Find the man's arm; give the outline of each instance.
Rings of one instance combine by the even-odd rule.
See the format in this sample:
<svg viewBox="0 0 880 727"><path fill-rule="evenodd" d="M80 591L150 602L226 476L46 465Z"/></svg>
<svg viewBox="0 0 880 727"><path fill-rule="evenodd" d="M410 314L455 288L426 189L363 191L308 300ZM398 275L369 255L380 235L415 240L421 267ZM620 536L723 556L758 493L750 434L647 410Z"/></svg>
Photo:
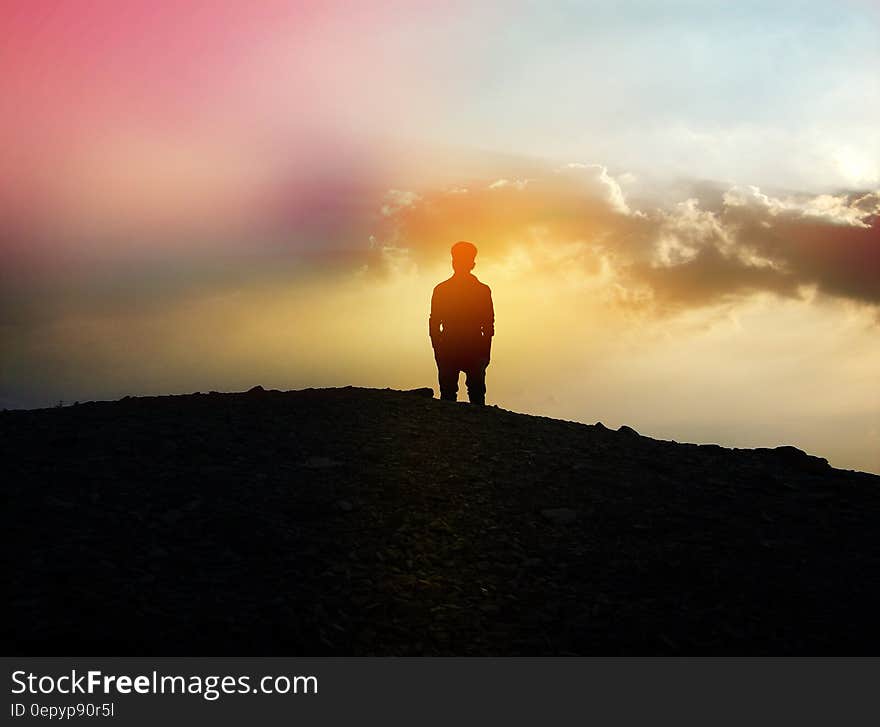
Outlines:
<svg viewBox="0 0 880 727"><path fill-rule="evenodd" d="M429 318L429 335L432 343L432 347L436 349L441 333L440 327L442 322L439 309L437 289L435 288L432 294L431 303L431 308Z"/></svg>
<svg viewBox="0 0 880 727"><path fill-rule="evenodd" d="M486 360L490 360L492 339L494 335L494 308L490 290L487 285L486 289L487 293L486 308L482 329L484 340Z"/></svg>

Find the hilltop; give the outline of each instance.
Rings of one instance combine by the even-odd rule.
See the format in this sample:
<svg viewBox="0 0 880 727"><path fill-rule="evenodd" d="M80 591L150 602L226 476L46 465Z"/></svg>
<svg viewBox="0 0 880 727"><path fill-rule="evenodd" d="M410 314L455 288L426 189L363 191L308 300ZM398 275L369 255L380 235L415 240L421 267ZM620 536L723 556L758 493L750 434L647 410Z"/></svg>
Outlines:
<svg viewBox="0 0 880 727"><path fill-rule="evenodd" d="M144 397L0 414L3 447L8 609L3 638L13 654L174 655L458 655L875 653L880 645L876 622L880 607L880 477L837 469L792 447L747 450L653 440L633 432L434 400L429 389L410 392L350 388L277 392L257 388L247 393Z"/></svg>

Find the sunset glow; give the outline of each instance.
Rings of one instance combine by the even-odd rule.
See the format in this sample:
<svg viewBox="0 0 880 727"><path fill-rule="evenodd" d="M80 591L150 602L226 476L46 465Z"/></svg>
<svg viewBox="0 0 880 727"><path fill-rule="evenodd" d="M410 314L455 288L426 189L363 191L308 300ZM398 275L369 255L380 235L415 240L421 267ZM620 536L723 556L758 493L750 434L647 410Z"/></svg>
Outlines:
<svg viewBox="0 0 880 727"><path fill-rule="evenodd" d="M146 394L316 386L437 387L426 320L432 287L450 274L449 246L462 238L479 246L474 274L492 287L497 326L486 402L513 410L635 429L652 437L738 446L793 444L843 467L880 472L880 16L871 2L737 3L574 2L565 14L536 3L260 2L14 2L0 9L0 75L7 107L0 122L0 269L2 273L2 407L17 408Z"/></svg>

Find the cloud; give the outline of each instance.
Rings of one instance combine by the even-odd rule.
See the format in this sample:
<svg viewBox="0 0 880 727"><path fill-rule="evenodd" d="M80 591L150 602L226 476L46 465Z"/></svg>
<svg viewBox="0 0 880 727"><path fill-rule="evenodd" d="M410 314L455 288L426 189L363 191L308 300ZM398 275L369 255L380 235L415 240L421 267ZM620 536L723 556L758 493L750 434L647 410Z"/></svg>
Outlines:
<svg viewBox="0 0 880 727"><path fill-rule="evenodd" d="M381 209L381 214L387 217L393 215L401 209L412 205L419 200L419 196L413 192L394 189L390 189L386 194L386 200Z"/></svg>
<svg viewBox="0 0 880 727"><path fill-rule="evenodd" d="M228 235L183 240L179 235L145 235L117 244L116 237L88 241L30 234L0 234L0 251L6 250L0 301L0 322L20 324L57 317L62 311L111 305L117 310L138 310L249 281L321 275L327 281L347 279L351 274L398 276L445 265L450 245L461 238L474 241L480 249L478 274L488 268L522 285L540 279L542 285L564 283L580 290L580 296L652 315L730 303L758 293L794 298L823 294L880 307L880 190L814 195L773 195L753 186L720 186L707 182L653 186L659 193L648 198L645 183L595 164L527 165L493 158L485 169L419 186L399 179L392 185L349 168L311 175L307 184L302 175L274 188L271 204L260 204L260 224L251 231L231 228ZM14 250L21 250L21 264L15 264Z"/></svg>
<svg viewBox="0 0 880 727"><path fill-rule="evenodd" d="M550 235L559 245L578 241L601 247L613 233L618 248L629 246L626 238L642 237L649 229L643 218L626 210L619 187L602 166L568 165L556 170L549 170L543 178L517 182L501 177L485 183L463 183L452 190L419 190L417 201L397 208L393 215L385 215L374 235L383 245L407 249L416 262L431 260L459 239L474 239L484 256L502 256L517 247L530 245ZM643 241L636 246L642 247L647 243Z"/></svg>
<svg viewBox="0 0 880 727"><path fill-rule="evenodd" d="M526 179L518 179L511 181L503 178L497 180L489 185L488 184L488 189L497 189L511 185L516 189L521 190L525 188L530 180Z"/></svg>
<svg viewBox="0 0 880 727"><path fill-rule="evenodd" d="M722 224L734 231L739 246L774 261L802 284L816 285L823 293L880 305L880 191L798 198L778 199L763 194L756 188L750 188L748 194L734 189L726 196L721 216Z"/></svg>
<svg viewBox="0 0 880 727"><path fill-rule="evenodd" d="M693 258L679 264L654 266L637 263L630 267L628 272L634 280L648 286L656 302L662 305L671 304L689 306L704 305L734 298L760 291L768 291L784 296L796 296L798 291L798 281L794 276L770 266L750 265L727 256L717 247L709 245L699 249Z"/></svg>
<svg viewBox="0 0 880 727"><path fill-rule="evenodd" d="M417 265L442 259L451 243L465 238L478 244L482 261L524 260L523 275L539 269L552 274L570 275L574 266L586 277L602 273L624 302L663 311L721 303L762 292L788 297L802 297L808 289L877 306L880 302L880 191L840 194L772 196L755 187L734 186L720 193L714 186L695 187L695 195L677 203L636 209L624 192L626 176L614 177L604 166L572 163L519 183L500 175L484 184L469 180L450 195L449 189L412 192L384 218L373 235L380 248L394 249L399 266L401 253Z"/></svg>

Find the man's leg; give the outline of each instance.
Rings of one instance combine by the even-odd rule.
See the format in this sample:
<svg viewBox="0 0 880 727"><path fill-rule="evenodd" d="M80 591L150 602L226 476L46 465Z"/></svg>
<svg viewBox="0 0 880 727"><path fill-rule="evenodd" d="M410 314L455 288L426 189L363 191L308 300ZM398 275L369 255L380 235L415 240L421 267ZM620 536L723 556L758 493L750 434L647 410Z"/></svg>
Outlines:
<svg viewBox="0 0 880 727"><path fill-rule="evenodd" d="M466 372L466 383L470 404L484 405L486 388L485 382L486 366L481 359L480 361L469 363Z"/></svg>
<svg viewBox="0 0 880 727"><path fill-rule="evenodd" d="M457 399L459 372L459 368L442 359L437 359L439 387L441 400L456 401Z"/></svg>

